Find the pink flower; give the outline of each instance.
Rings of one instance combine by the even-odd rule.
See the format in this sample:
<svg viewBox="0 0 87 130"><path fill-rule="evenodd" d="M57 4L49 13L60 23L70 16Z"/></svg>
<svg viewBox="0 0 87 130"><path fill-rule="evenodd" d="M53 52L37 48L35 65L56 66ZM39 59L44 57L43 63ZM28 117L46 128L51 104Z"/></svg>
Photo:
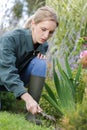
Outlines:
<svg viewBox="0 0 87 130"><path fill-rule="evenodd" d="M80 53L80 58L87 57L87 50L84 50L84 51Z"/></svg>

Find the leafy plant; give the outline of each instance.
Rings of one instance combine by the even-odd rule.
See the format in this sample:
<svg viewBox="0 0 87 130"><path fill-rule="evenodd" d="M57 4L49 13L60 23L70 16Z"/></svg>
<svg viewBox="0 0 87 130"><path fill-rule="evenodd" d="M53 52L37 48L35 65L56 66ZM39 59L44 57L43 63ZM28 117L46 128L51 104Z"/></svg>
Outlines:
<svg viewBox="0 0 87 130"><path fill-rule="evenodd" d="M68 62L67 56L65 59L66 72L64 69L63 70L58 60L53 60L53 68L54 82L57 95L56 97L55 95L51 88L50 87L46 82L45 84L45 88L47 91L48 95L44 94L45 99L55 108L59 116L62 117L62 115L64 115L70 112L72 112L76 110L76 107L77 101L75 97L76 93L76 90L79 83L79 80L81 72L82 67L81 64L78 66L77 72L74 79L74 76L73 78L72 71Z"/></svg>

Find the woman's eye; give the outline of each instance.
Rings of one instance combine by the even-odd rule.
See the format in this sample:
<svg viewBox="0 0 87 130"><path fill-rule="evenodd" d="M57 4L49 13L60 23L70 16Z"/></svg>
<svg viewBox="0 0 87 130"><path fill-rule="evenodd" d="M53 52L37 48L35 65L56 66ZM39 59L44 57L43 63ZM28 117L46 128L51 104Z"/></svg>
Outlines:
<svg viewBox="0 0 87 130"><path fill-rule="evenodd" d="M41 28L42 31L46 31L46 29L45 28Z"/></svg>
<svg viewBox="0 0 87 130"><path fill-rule="evenodd" d="M48 33L52 35L54 32L55 31L51 31Z"/></svg>

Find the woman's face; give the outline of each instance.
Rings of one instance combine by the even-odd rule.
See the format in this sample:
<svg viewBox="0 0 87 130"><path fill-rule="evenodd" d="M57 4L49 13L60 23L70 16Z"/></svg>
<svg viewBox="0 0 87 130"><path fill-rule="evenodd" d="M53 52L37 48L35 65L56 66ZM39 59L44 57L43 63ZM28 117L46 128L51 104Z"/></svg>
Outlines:
<svg viewBox="0 0 87 130"><path fill-rule="evenodd" d="M42 44L48 40L53 34L56 28L57 27L55 22L53 21L43 21L37 24L36 25L34 21L32 21L32 33L33 41L34 43L38 43Z"/></svg>

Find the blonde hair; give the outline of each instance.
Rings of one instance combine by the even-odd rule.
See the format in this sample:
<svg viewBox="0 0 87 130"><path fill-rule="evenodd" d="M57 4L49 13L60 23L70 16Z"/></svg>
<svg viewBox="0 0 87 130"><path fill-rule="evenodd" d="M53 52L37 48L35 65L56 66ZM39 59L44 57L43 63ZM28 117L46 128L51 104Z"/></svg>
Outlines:
<svg viewBox="0 0 87 130"><path fill-rule="evenodd" d="M54 21L58 27L59 24L56 12L55 11L52 7L46 6L44 6L40 8L34 13L36 14L33 14L33 15L29 17L24 26L24 28L30 28L31 26L31 22L33 19L36 24L37 24L41 22L42 21L51 20L49 21Z"/></svg>

